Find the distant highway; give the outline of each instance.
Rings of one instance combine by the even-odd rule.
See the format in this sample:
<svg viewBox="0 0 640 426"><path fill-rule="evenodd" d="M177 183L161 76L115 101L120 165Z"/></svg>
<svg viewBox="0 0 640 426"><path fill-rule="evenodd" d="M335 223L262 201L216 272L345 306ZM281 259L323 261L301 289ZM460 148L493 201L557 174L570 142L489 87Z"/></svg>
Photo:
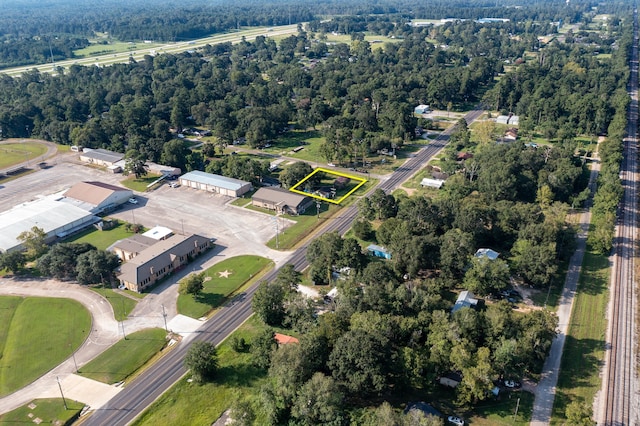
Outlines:
<svg viewBox="0 0 640 426"><path fill-rule="evenodd" d="M96 410L82 425L123 425L131 422L163 393L187 372L181 363L191 342L183 342L131 382L115 397L104 406ZM203 324L194 340L201 340L219 344L230 334L252 315L251 298L259 286L256 282L242 298L237 298L235 303L223 307L220 312ZM376 187L389 193L420 170L426 162L445 146L453 127L442 133L439 137L417 153L400 167L385 181ZM328 232L336 231L343 235L348 229L357 216L357 206L352 205L344 208L319 231L318 235ZM302 271L307 265L305 254L309 243L307 243L292 254L287 263L293 264L297 270ZM465 116L468 123L475 121L484 112L480 109L474 109ZM273 270L262 279L270 282L276 277L278 270Z"/></svg>
<svg viewBox="0 0 640 426"><path fill-rule="evenodd" d="M606 340L609 347L607 352L603 380L602 404L599 424L607 426L635 425L639 423L638 410L636 356L636 328L637 302L635 288L634 262L636 258L637 234L637 202L638 178L637 170L638 94L638 26L637 11L634 11L634 41L630 66L629 92L631 99L628 115L627 136L624 140L624 157L621 167L621 176L624 189L624 196L619 210L618 221L614 243L613 266L611 274L610 287L609 320Z"/></svg>
<svg viewBox="0 0 640 426"><path fill-rule="evenodd" d="M136 61L144 60L144 55L154 55L166 53L178 53L211 45L229 42L234 43L240 42L243 36L248 42L261 35L271 37L293 34L297 32L297 24L294 25L279 26L267 28L253 28L231 33L219 34L197 40L167 44L159 46L147 46L142 42L136 42L137 48L131 52L114 53L60 61L59 62L25 66L0 70L1 73L16 77L28 71L36 69L42 73L57 73L59 68L68 69L73 65L96 66L106 66L118 63L127 63L132 59Z"/></svg>

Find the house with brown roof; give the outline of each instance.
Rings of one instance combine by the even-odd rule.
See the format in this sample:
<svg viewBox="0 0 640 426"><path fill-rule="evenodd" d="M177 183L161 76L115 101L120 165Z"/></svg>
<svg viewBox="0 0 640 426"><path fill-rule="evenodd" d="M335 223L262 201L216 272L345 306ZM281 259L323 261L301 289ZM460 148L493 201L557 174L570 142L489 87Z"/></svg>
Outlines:
<svg viewBox="0 0 640 426"><path fill-rule="evenodd" d="M279 214L289 214L296 215L304 213L308 207L313 204L313 200L309 197L304 196L281 188L273 187L262 187L252 195L252 205L263 208L276 211Z"/></svg>
<svg viewBox="0 0 640 426"><path fill-rule="evenodd" d="M133 195L133 191L129 189L120 187L97 181L84 181L76 184L62 194L64 197L62 201L69 203L92 213L97 214L112 210L118 206L127 202Z"/></svg>
<svg viewBox="0 0 640 426"><path fill-rule="evenodd" d="M121 284L131 291L140 292L153 285L161 279L182 268L194 258L208 249L211 245L210 239L193 233L192 235L174 235L164 240L159 241L141 251L134 257L120 267L120 272L117 276Z"/></svg>

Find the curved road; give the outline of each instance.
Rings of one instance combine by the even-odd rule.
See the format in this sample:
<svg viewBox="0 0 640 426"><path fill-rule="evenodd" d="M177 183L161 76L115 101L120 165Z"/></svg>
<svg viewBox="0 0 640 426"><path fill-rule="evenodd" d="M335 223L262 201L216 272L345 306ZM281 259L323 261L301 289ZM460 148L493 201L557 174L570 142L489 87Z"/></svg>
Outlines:
<svg viewBox="0 0 640 426"><path fill-rule="evenodd" d="M3 175L8 172L14 170L21 168L26 168L30 166L36 164L54 156L58 151L57 147L54 143L47 141L43 140L31 139L21 139L16 138L12 139L5 139L0 141L0 146L6 144L19 144L24 142L29 143L34 143L43 144L47 146L47 151L42 155L37 157L5 168L0 170L0 175Z"/></svg>
<svg viewBox="0 0 640 426"><path fill-rule="evenodd" d="M141 374L105 405L94 412L83 424L90 425L123 425L131 422L163 393L187 372L181 363L192 339L207 341L217 345L252 315L251 299L257 288L257 284L249 289L244 297L237 299L236 303L223 307L220 312L205 323L197 332L195 337L184 341L176 348ZM386 181L377 186L388 193L415 174L426 162L446 145L449 134L453 131L453 127L442 133L439 137L417 153L394 172ZM318 233L337 231L342 234L348 230L357 215L357 207L353 205L342 209L339 215L325 225ZM307 243L295 251L287 261L295 266L297 270L303 270L307 265L305 257ZM484 112L480 109L475 109L464 116L469 124L474 121ZM273 270L263 278L269 282L276 277L278 270Z"/></svg>

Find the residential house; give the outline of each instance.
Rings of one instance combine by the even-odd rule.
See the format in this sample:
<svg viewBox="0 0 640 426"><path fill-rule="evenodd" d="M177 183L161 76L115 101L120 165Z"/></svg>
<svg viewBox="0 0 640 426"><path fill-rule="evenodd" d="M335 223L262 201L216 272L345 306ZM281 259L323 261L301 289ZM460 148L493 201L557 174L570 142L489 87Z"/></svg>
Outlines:
<svg viewBox="0 0 640 426"><path fill-rule="evenodd" d="M491 260L494 260L498 258L499 254L499 253L491 249L487 248L479 248L474 255L477 258L486 257Z"/></svg>
<svg viewBox="0 0 640 426"><path fill-rule="evenodd" d="M473 292L466 290L460 293L454 306L452 309L451 314L455 313L456 311L465 307L470 308L475 308L478 306L479 300L475 298Z"/></svg>

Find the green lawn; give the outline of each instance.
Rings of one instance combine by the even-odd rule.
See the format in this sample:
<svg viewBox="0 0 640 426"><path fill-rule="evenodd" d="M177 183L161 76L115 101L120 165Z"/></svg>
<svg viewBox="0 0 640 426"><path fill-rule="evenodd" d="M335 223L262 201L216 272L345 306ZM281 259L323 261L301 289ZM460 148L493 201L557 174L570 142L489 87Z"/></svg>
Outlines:
<svg viewBox="0 0 640 426"><path fill-rule="evenodd" d="M0 297L1 309L0 318L5 321L0 322L0 337L4 337L0 361L0 397L9 394L27 385L69 357L86 339L91 329L91 318L89 312L79 303L73 300L53 298L12 298Z"/></svg>
<svg viewBox="0 0 640 426"><path fill-rule="evenodd" d="M528 392L514 392L509 394L501 396L501 400L497 401L489 400L481 403L474 409L472 414L466 419L471 424L475 426L525 425L529 425L531 417L534 399L534 395ZM518 405L518 413L514 420L516 407Z"/></svg>
<svg viewBox="0 0 640 426"><path fill-rule="evenodd" d="M26 143L9 143L0 145L0 168L4 168L30 160L34 159L46 153L47 149L46 145L37 143L24 142Z"/></svg>
<svg viewBox="0 0 640 426"><path fill-rule="evenodd" d="M35 419L40 419L42 424L64 425L71 424L73 420L79 417L80 413L85 404L65 398L67 410L65 408L64 401L59 398L53 398L51 399L37 399L26 405L0 416L0 424L36 424ZM28 406L36 406L31 408Z"/></svg>
<svg viewBox="0 0 640 426"><path fill-rule="evenodd" d="M567 405L574 400L586 401L590 404L595 394L601 388L600 370L605 350L606 318L606 309L609 295L608 286L610 275L609 262L607 257L587 251L583 261L579 285L575 298L567 337L565 343L553 413L552 424L562 424L565 420L564 415Z"/></svg>
<svg viewBox="0 0 640 426"><path fill-rule="evenodd" d="M101 287L91 287L90 289L100 294L107 299L107 300L111 305L114 312L115 318L118 321L126 320L128 316L137 304L137 301L130 298L115 290ZM134 293L127 290L125 290L129 295Z"/></svg>
<svg viewBox="0 0 640 426"><path fill-rule="evenodd" d="M140 43L140 44L124 42L113 42L113 41L108 44L103 44L93 43L87 47L80 49L74 51L74 56L78 58L115 53L113 54L127 52L137 50L142 50L153 49L162 46L162 44L152 43Z"/></svg>
<svg viewBox="0 0 640 426"><path fill-rule="evenodd" d="M134 425L150 425L169 424L175 426L211 425L233 402L248 395L256 395L258 390L265 380L265 372L255 368L251 364L251 355L247 353L235 353L226 340L218 347L218 357L220 369L217 377L214 382L201 385L187 382L187 377L181 380L164 394L135 421ZM264 326L254 315L232 335L242 337L249 342Z"/></svg>
<svg viewBox="0 0 640 426"><path fill-rule="evenodd" d="M259 276L261 271L273 267L272 261L263 257L247 255L229 258L209 268L205 272L204 291L196 299L191 295L178 295L177 308L179 313L194 318L199 318L204 316L212 310L221 305L237 290L249 281Z"/></svg>
<svg viewBox="0 0 640 426"><path fill-rule="evenodd" d="M114 228L107 230L99 230L92 227L78 234L72 236L65 240L65 242L84 243L89 243L96 247L97 249L104 250L117 241L134 235L134 233L126 230L124 223L117 221L118 223Z"/></svg>
<svg viewBox="0 0 640 426"><path fill-rule="evenodd" d="M148 185L157 180L161 176L153 174L155 175L150 174L146 176L139 179L135 178L133 175L126 179L120 182L124 186L134 191L141 192L145 192L149 190Z"/></svg>
<svg viewBox="0 0 640 426"><path fill-rule="evenodd" d="M79 370L79 374L85 377L105 383L112 384L125 380L143 366L165 346L167 332L163 329L155 328L153 329L148 329L129 334L126 338L121 340Z"/></svg>

